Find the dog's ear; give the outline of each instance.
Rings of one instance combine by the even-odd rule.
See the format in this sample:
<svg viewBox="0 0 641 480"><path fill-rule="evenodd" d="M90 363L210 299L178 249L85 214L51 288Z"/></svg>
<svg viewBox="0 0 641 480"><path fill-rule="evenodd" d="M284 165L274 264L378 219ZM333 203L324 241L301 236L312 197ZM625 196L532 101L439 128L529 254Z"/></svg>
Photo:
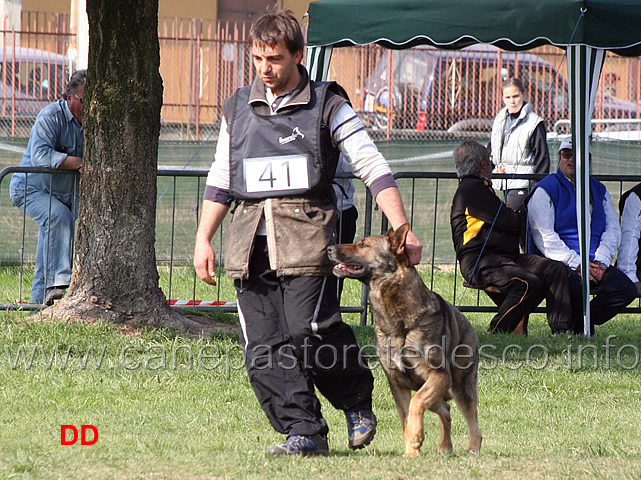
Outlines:
<svg viewBox="0 0 641 480"><path fill-rule="evenodd" d="M390 243L392 251L398 256L402 256L405 257L405 246L406 238L410 228L408 223L405 223L397 228L396 230L389 230L387 235L390 239ZM406 264L408 260L405 258Z"/></svg>

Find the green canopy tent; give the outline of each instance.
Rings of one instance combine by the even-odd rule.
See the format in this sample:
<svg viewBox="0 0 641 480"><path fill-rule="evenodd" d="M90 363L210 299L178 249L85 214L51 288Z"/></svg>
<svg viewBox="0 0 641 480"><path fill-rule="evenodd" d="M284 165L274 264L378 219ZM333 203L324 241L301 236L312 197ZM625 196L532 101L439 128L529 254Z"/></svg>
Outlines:
<svg viewBox="0 0 641 480"><path fill-rule="evenodd" d="M577 179L577 210L581 240L582 272L589 272L589 231L590 219L588 183L589 174L588 155L591 121L599 78L607 50L626 56L641 56L641 33L633 26L641 24L641 3L636 0L540 0L534 2L524 2L500 0L325 0L309 4L308 52L307 64L312 78L319 80L326 79L332 48L375 43L390 49L404 49L423 44L446 49L458 49L478 43L492 44L505 50L518 51L545 45L554 45L567 50L572 137L575 148ZM584 276L583 289L585 335L590 334L589 285Z"/></svg>

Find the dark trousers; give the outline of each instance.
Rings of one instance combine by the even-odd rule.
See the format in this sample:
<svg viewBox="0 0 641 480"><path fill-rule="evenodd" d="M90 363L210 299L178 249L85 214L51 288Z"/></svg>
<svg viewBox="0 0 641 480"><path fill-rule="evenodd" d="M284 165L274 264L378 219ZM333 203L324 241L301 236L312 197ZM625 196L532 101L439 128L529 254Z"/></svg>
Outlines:
<svg viewBox="0 0 641 480"><path fill-rule="evenodd" d="M339 213L339 243L344 244L349 244L353 243L355 237L357 226L358 212L357 207L353 206ZM338 282L338 298L340 303L343 287L344 280L342 277Z"/></svg>
<svg viewBox="0 0 641 480"><path fill-rule="evenodd" d="M315 394L314 385L336 409L349 410L371 409L373 377L364 359L360 358L360 351L351 328L342 321L336 296L336 277L279 277L269 267L265 237L258 236L256 240L250 262L250 279L235 282L241 326L241 338L245 351L245 360L250 382L261 405L274 429L288 435L309 435L328 432L327 424L321 414L320 403Z"/></svg>
<svg viewBox="0 0 641 480"><path fill-rule="evenodd" d="M600 282L591 284L591 290L596 293L590 303L590 313L591 323L590 334L594 334L594 325L602 325L619 313L636 298L637 293L636 286L627 276L616 267L611 266L606 269ZM568 269L571 276L570 286L573 303L573 310L579 313L579 320L574 333L583 333L582 279L575 271Z"/></svg>
<svg viewBox="0 0 641 480"><path fill-rule="evenodd" d="M572 312L572 302L570 296L570 279L567 267L559 262L535 255L522 254L513 259L509 257L490 253L484 254L479 264L475 282L479 288L496 287L502 294L488 294L498 306L498 312L491 321L489 331L493 333L500 332L512 332L523 318L530 313L545 297L546 301L548 322L553 332L571 330L576 320Z"/></svg>
<svg viewBox="0 0 641 480"><path fill-rule="evenodd" d="M525 199L529 193L529 188L523 188L521 189L509 189L504 192L504 203L511 208L515 210L523 210L523 207Z"/></svg>
<svg viewBox="0 0 641 480"><path fill-rule="evenodd" d="M530 191L529 189L525 188L523 189L509 189L504 192L504 203L514 210L524 210L524 201ZM522 252L528 252L528 248L527 244L528 240L527 229L527 220L523 217L519 239L520 248Z"/></svg>

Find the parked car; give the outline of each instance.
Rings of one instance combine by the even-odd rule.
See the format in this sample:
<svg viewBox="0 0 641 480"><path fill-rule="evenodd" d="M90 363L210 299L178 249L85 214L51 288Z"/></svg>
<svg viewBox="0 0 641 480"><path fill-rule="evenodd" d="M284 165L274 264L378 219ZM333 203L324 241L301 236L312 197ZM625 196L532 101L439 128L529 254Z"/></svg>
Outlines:
<svg viewBox="0 0 641 480"><path fill-rule="evenodd" d="M546 119L549 129L558 119L569 118L569 95L567 82L551 63L531 53L503 51L490 45L475 45L461 50L453 51L424 46L398 51L384 50L364 84L361 107L363 120L372 127L386 128L390 121L393 128L415 128L419 130L463 130L490 131L493 119L503 105L501 85L506 78L519 77L528 89L526 96L540 115ZM595 117L606 118L637 118L640 112L638 104L605 94L596 99Z"/></svg>
<svg viewBox="0 0 641 480"><path fill-rule="evenodd" d="M5 127L17 117L23 117L34 118L43 107L63 96L66 82L72 72L73 64L69 58L52 52L28 48L16 48L6 47L0 49L0 118Z"/></svg>

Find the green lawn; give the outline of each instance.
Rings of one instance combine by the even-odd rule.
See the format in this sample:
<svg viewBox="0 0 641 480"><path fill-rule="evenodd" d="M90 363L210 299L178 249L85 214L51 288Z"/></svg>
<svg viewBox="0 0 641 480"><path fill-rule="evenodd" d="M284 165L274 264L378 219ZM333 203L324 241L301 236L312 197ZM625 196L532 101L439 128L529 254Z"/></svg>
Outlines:
<svg viewBox="0 0 641 480"><path fill-rule="evenodd" d="M323 400L324 411L330 428L330 458L265 459L265 447L282 440L271 428L258 405L244 371L237 335L227 329L209 338L192 339L164 330L124 331L110 324L69 324L23 312L0 312L0 478L200 479L223 478L289 479L334 478L380 479L435 478L533 479L560 478L641 478L641 359L641 315L622 315L598 329L595 339L551 337L543 315L532 315L529 338L486 334L491 314L468 314L479 336L482 356L479 374L479 418L484 440L480 456L466 455L467 437L462 415L452 408L454 455L437 456L438 423L434 415L426 413L426 439L421 458L404 459L401 427L382 369L375 368L374 408L379 419L378 436L366 450L355 452L348 450L344 417ZM169 297L169 258L173 258L171 298L234 301L232 284L221 277L220 290L195 281L189 265L202 186L194 180L180 179L159 202L157 247L161 287ZM453 255L447 218L454 182L421 181L413 202L412 221L425 245L423 260L446 264L446 269L421 268L427 284L455 304L461 303L462 287L452 274ZM8 183L0 191L1 254L15 264L22 238L20 210L8 205ZM423 144L410 151L397 146L384 152L389 159L417 157L416 161L392 164L395 170L453 171L449 157L428 157ZM100 433L96 445L60 446L61 425L94 425ZM637 173L632 149L619 153L609 148L601 163L594 173ZM18 297L18 267L0 267L0 303L14 303ZM372 325L360 327L358 314L348 314L344 318L354 326L359 341L370 353L374 340ZM346 282L343 305L360 304L359 283ZM462 305L490 305L483 294L467 290ZM35 252L33 222L27 221L26 259ZM178 146L165 163L183 165L189 156ZM27 265L21 299L27 299L33 268ZM215 313L226 324L237 325L236 315ZM166 178L159 181L159 196L172 182ZM411 180L399 181L407 200ZM433 153L453 148L449 145L432 145ZM359 208L363 211L362 187L358 187ZM380 227L379 212L373 224L374 232ZM172 213L174 200L177 205L175 220Z"/></svg>
<svg viewBox="0 0 641 480"><path fill-rule="evenodd" d="M426 413L426 437L421 458L403 458L402 430L382 369L372 362L375 378L374 405L379 421L377 438L363 451L348 450L344 417L323 399L324 412L330 427L330 458L284 458L267 460L264 449L283 438L268 425L248 382L236 333L222 332L209 338L191 339L163 330L123 331L110 324L71 324L20 312L1 312L0 325L0 478L202 479L219 478L338 478L389 479L422 478L641 478L641 386L639 350L640 317L626 314L599 328L595 339L552 337L542 315L532 315L529 338L486 334L490 314L468 314L479 335L482 356L479 374L479 420L484 439L480 456L466 455L467 439L464 421L456 409L452 409L454 455L437 456L438 423L434 414ZM96 445L60 445L61 425L95 425L100 436ZM360 344L372 353L373 327L354 327ZM347 283L345 304L358 303L360 291L356 283ZM215 314L217 319L236 325L235 314ZM435 290L447 287L445 275L436 278Z"/></svg>

